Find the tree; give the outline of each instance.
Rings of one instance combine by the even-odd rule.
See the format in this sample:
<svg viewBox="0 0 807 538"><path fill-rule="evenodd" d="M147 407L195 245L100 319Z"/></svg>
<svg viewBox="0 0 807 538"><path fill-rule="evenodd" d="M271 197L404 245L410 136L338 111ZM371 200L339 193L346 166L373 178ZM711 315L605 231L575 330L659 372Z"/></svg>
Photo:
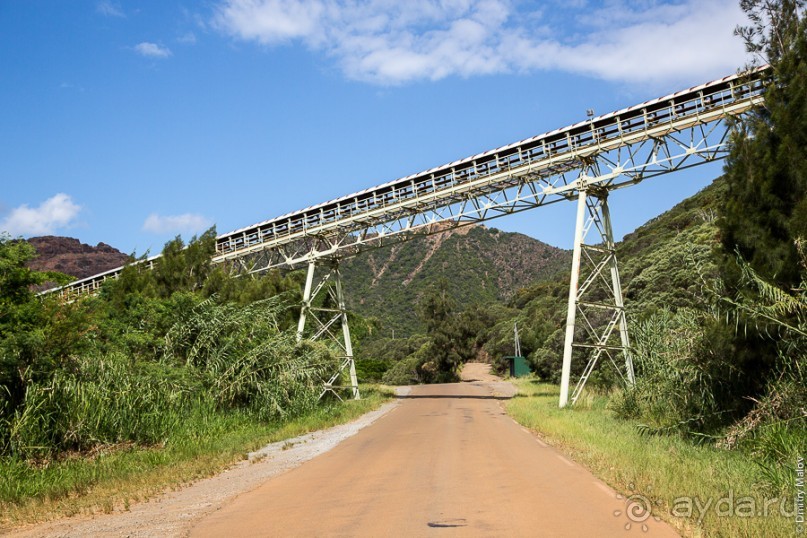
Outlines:
<svg viewBox="0 0 807 538"><path fill-rule="evenodd" d="M442 278L436 285L432 286L422 298L418 304L419 313L425 324L430 342L426 344L422 350L423 357L425 361L421 367L426 381L443 382L449 382L457 380L457 371L462 359L458 351L460 333L455 312L456 306L448 291L448 283Z"/></svg>
<svg viewBox="0 0 807 538"><path fill-rule="evenodd" d="M154 268L154 275L158 296L168 297L177 290L197 291L201 289L210 273L212 264L211 259L215 252L216 234L214 226L198 237L194 236L186 246L179 236L165 244L161 257Z"/></svg>
<svg viewBox="0 0 807 538"><path fill-rule="evenodd" d="M0 235L0 420L5 410L12 409L22 397L25 383L29 379L48 375L54 368L56 362L64 357L75 338L64 330L76 320L71 311L66 311L57 319L51 319L51 313L56 306L46 300L37 298L33 290L38 285L48 282L66 283L70 279L61 273L33 271L27 265L36 255L35 248L25 241L11 239L6 235Z"/></svg>
<svg viewBox="0 0 807 538"><path fill-rule="evenodd" d="M752 25L738 28L736 33L745 40L747 50L756 56L755 62L765 61L771 65L774 81L765 90L765 106L734 126L731 151L725 168L728 191L723 205L719 222L722 244L725 254L721 267L722 275L733 292L740 287L740 271L734 260L738 252L757 273L786 287L794 287L801 281L795 241L807 237L807 85L807 41L805 37L805 23L801 16L804 0L743 0L741 4Z"/></svg>
<svg viewBox="0 0 807 538"><path fill-rule="evenodd" d="M66 275L55 272L38 272L27 267L28 263L36 257L36 251L32 245L22 240L12 240L8 235L0 234L0 324L7 323L14 307L29 303L34 296L34 287L48 281L54 281L61 284L66 283L69 279Z"/></svg>
<svg viewBox="0 0 807 538"><path fill-rule="evenodd" d="M769 62L772 72L772 81L765 89L765 105L733 125L731 149L725 167L726 194L718 223L721 235L722 253L718 263L727 299L744 304L762 302L759 290L743 277L743 264L747 263L754 274L789 293L794 293L806 270L799 262L797 243L807 237L807 41L805 37L804 0L741 0L741 6L750 19L751 25L738 28L736 32L745 42L747 50L756 56L753 63ZM722 336L732 341L730 353L732 368L725 377L731 380L733 397L723 402L723 406L742 410L749 405L746 396L757 398L766 391L766 385L790 359L778 339L769 337L777 332L775 327L738 309L737 324L723 324Z"/></svg>
<svg viewBox="0 0 807 538"><path fill-rule="evenodd" d="M27 333L26 339L35 338L34 329L42 317L42 309L35 299L32 287L45 281L42 275L27 268L25 264L35 257L35 250L30 244L20 241L12 241L6 236L0 236L0 387L5 388L0 394L3 398L2 392L16 392L16 380L19 376L17 371L21 363L20 352L22 333Z"/></svg>

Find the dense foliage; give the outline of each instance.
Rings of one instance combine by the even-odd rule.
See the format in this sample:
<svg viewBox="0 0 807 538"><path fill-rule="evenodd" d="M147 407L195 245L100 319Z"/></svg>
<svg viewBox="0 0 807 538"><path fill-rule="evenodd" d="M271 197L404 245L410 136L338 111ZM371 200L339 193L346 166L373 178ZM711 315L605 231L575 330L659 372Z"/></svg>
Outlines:
<svg viewBox="0 0 807 538"><path fill-rule="evenodd" d="M735 128L731 155L726 167L727 192L720 222L723 252L720 268L724 285L721 302L736 330L732 343L736 366L751 382L744 384L745 395L753 398L756 405L727 436L726 444L763 439L796 439L797 446L772 450L783 460L805 447L804 433L806 422L807 397L804 390L807 367L807 351L804 329L804 301L807 288L807 260L804 253L804 242L807 236L807 26L803 0L743 0L742 6L751 20L751 26L737 29L749 49L758 59L771 65L774 81L765 91L765 107Z"/></svg>
<svg viewBox="0 0 807 538"><path fill-rule="evenodd" d="M719 221L721 251L717 257L721 280L721 308L728 311L727 322L723 324L721 339L730 341L733 373L731 392L736 396L726 400L723 405L736 410L735 416L749 412L753 402L771 393L770 381L792 370L794 364L803 361L803 352L781 333L779 322L795 323L790 314L779 319L760 316L756 309L737 308L738 304L762 304L766 300L755 283L756 278L792 297L797 296L807 274L798 247L807 235L807 126L804 120L807 109L807 24L803 16L804 3L799 0L762 1L747 0L741 3L751 21L750 26L738 28L738 33L759 62L770 63L774 79L765 92L765 106L734 125L731 151L725 169L726 193L722 200ZM757 276L749 279L749 270Z"/></svg>
<svg viewBox="0 0 807 538"><path fill-rule="evenodd" d="M772 67L774 81L765 90L765 106L749 117L737 123L733 132L732 149L726 167L727 194L721 209L720 227L722 244L728 256L721 268L729 285L740 285L737 267L730 258L737 252L760 275L788 288L797 286L801 279L795 239L807 237L807 126L804 120L807 107L807 42L805 21L798 16L803 3L799 0L745 0L742 5L752 20L752 25L737 30L745 39L748 50Z"/></svg>
<svg viewBox="0 0 807 538"><path fill-rule="evenodd" d="M106 283L99 295L71 304L59 304L54 296L36 297L30 287L55 276L32 271L25 265L35 254L27 243L0 238L0 456L31 459L54 458L67 451L87 451L97 446L128 442L148 445L170 442L172 432L181 421L213 414L246 413L260 420L277 420L309 410L317 403L322 379L335 368L329 349L307 342L297 344L294 328L300 281L297 275L230 278L221 267L211 266L210 257L216 234L211 230L186 245L178 238L168 243L154 271L136 263L126 267L118 280Z"/></svg>
<svg viewBox="0 0 807 538"><path fill-rule="evenodd" d="M699 440L716 441L717 447L745 449L759 463L762 481L778 493L792 495L790 488L795 479L793 463L807 448L807 332L804 324L807 263L802 244L807 234L807 124L804 120L807 101L804 2L792 0L743 0L741 4L752 24L738 29L749 50L771 65L774 80L765 90L765 107L733 125L731 152L718 190L716 227L710 222L679 233L683 240L665 240L664 247L678 249L686 245L698 270L689 272L700 287L689 286L690 304L680 304L682 286L639 316L633 328L637 381L636 388L622 392L612 402L619 415L640 419L648 433L678 433ZM665 282L664 274L677 274L672 252L658 258L653 283ZM717 246L711 259L700 246L710 242L692 241L696 235L705 240L716 231ZM648 304L648 293L637 289L635 275L630 293L640 292L639 304Z"/></svg>

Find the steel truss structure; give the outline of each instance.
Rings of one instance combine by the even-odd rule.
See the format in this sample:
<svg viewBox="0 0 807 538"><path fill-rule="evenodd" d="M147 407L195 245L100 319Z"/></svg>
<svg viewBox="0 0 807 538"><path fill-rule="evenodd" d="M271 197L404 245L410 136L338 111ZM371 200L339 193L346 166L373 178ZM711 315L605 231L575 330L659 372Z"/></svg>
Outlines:
<svg viewBox="0 0 807 538"><path fill-rule="evenodd" d="M588 187L584 186L579 189L574 244L561 381L560 408L569 404L569 385L574 348L588 354L586 364L572 394L571 403L575 403L598 361L604 353L627 385L634 385L634 375L626 317L609 210L607 202L608 189L598 186ZM624 370L613 360L616 354L623 355ZM593 231L596 241L587 243L586 239ZM617 328L620 341L614 342L612 336Z"/></svg>
<svg viewBox="0 0 807 538"><path fill-rule="evenodd" d="M328 392L332 392L340 399L337 389L350 389L354 399L359 399L360 395L356 372L349 326L340 273L337 259L320 263L313 257L309 262L297 334L298 342L304 338L307 324L310 321L314 328L309 337L312 340L325 339L335 343L341 352L339 369L325 383L320 398ZM336 382L346 369L349 374L350 385L343 385ZM314 285L317 268L325 270Z"/></svg>
<svg viewBox="0 0 807 538"><path fill-rule="evenodd" d="M274 268L293 268L309 264L309 279L313 279L313 266L332 264L366 250L563 201L578 199L578 220L570 295L561 407L567 403L571 350L591 346L588 363L573 395L574 401L603 352L612 360L615 351L624 354L626 382L632 382L627 334L607 204L607 192L665 174L724 158L728 152L726 120L743 115L763 103L763 93L771 72L764 66L743 74L734 75L438 167L219 236L213 262L229 264L235 272L259 272ZM583 298L593 283L607 281L606 274L611 273L610 295L606 302L610 315L586 313L582 310L599 307ZM57 290L66 300L96 290L104 278L114 278L115 271L73 283ZM342 301L341 305L342 347L352 366L352 355ZM312 312L312 291L301 317L301 332ZM598 230L601 244L584 243L588 229ZM595 270L583 273L583 285L577 286L583 264L591 262ZM621 342L616 346L609 339L618 325ZM338 278L334 282L341 296L341 283ZM579 319L585 330L575 331ZM591 340L577 342L578 336ZM603 255L598 262L593 254Z"/></svg>

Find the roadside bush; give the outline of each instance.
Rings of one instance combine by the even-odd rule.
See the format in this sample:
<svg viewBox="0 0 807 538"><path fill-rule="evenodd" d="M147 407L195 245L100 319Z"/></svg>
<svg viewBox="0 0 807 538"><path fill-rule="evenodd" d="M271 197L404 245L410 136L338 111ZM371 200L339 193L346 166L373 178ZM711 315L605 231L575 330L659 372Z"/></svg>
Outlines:
<svg viewBox="0 0 807 538"><path fill-rule="evenodd" d="M384 383L391 385L404 385L417 384L421 382L421 377L419 373L419 369L423 362L418 355L412 355L396 363L388 370L384 374L382 379Z"/></svg>
<svg viewBox="0 0 807 538"><path fill-rule="evenodd" d="M112 444L124 441L152 444L164 441L182 418L182 411L190 396L189 386L155 375L147 375L119 353L106 356L89 356L79 360L74 371L60 370L47 382L34 382L27 385L23 403L16 411L9 424L9 442L11 452L24 458L50 457L56 453L71 450L85 450L99 444Z"/></svg>
<svg viewBox="0 0 807 538"><path fill-rule="evenodd" d="M794 494L793 486L797 481L796 463L807 451L807 419L803 416L790 421L779 421L766 423L755 428L753 436L745 443L746 449L755 456L755 461L758 465L761 481L772 494L790 496Z"/></svg>
<svg viewBox="0 0 807 538"><path fill-rule="evenodd" d="M322 388L322 381L338 367L329 350L322 345L310 343L296 346L296 335L290 332L282 332L271 336L245 353L230 360L219 358L208 363L205 371L211 395L224 407L248 409L264 420L280 419L298 415L315 407Z"/></svg>
<svg viewBox="0 0 807 538"><path fill-rule="evenodd" d="M310 343L297 344L295 332L279 330L277 316L285 309L279 297L255 302L245 306L228 303L220 304L212 297L199 303L169 330L165 340L164 360L171 364L182 364L197 369L212 397L221 408L236 408L249 409L265 419L278 418L297 414L311 408L316 404L322 381L337 365L331 353L322 345Z"/></svg>
<svg viewBox="0 0 807 538"><path fill-rule="evenodd" d="M796 480L794 461L807 452L807 374L807 360L802 357L770 384L764 397L757 400L754 409L741 420L731 426L718 444L719 447L727 449L741 449L753 454L759 467L761 480L773 494L792 494L792 485Z"/></svg>
<svg viewBox="0 0 807 538"><path fill-rule="evenodd" d="M553 383L559 383L560 381L563 356L563 348L565 336L565 330L561 329L556 329L543 343L543 345L530 354L529 358L533 372L543 380ZM580 366L575 363L574 366Z"/></svg>
<svg viewBox="0 0 807 538"><path fill-rule="evenodd" d="M383 376L390 367L390 363L386 361L373 359L356 359L356 366L357 376L360 382L376 382L381 381Z"/></svg>
<svg viewBox="0 0 807 538"><path fill-rule="evenodd" d="M651 433L674 432L686 433L701 432L714 423L719 409L715 396L717 380L714 372L721 370L722 357L713 355L706 335L707 315L688 309L681 309L674 313L667 310L660 310L631 327L633 343L633 358L636 375L636 387L626 389L613 398L612 406L620 416L644 420L646 431Z"/></svg>

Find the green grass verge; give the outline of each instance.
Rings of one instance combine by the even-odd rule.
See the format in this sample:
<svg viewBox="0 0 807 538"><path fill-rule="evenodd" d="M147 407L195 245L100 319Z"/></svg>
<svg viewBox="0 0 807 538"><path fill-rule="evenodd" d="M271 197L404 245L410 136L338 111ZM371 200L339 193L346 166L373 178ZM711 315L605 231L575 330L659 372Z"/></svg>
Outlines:
<svg viewBox="0 0 807 538"><path fill-rule="evenodd" d="M634 422L618 419L607 408L607 397L589 397L571 409L558 409L558 387L528 379L513 380L519 389L519 395L506 403L507 412L519 423L540 434L542 438L586 467L624 496L642 495L652 503L652 514L666 520L686 536L731 537L762 537L793 536L796 532L795 497L787 499L766 493L760 486L760 467L746 453L720 450L707 445L696 446L690 441L671 436L647 436L639 433ZM792 490L796 496L795 484Z"/></svg>
<svg viewBox="0 0 807 538"><path fill-rule="evenodd" d="M131 503L141 501L167 490L176 489L195 480L213 475L245 457L247 453L267 444L351 421L391 399L393 392L385 388L362 386L362 400L320 406L312 412L283 423L263 423L248 414L193 413L163 446L147 447L129 445L106 447L90 455L82 454L52 462L33 463L17 460L0 460L0 531L24 524L66 516L104 512L127 508Z"/></svg>

